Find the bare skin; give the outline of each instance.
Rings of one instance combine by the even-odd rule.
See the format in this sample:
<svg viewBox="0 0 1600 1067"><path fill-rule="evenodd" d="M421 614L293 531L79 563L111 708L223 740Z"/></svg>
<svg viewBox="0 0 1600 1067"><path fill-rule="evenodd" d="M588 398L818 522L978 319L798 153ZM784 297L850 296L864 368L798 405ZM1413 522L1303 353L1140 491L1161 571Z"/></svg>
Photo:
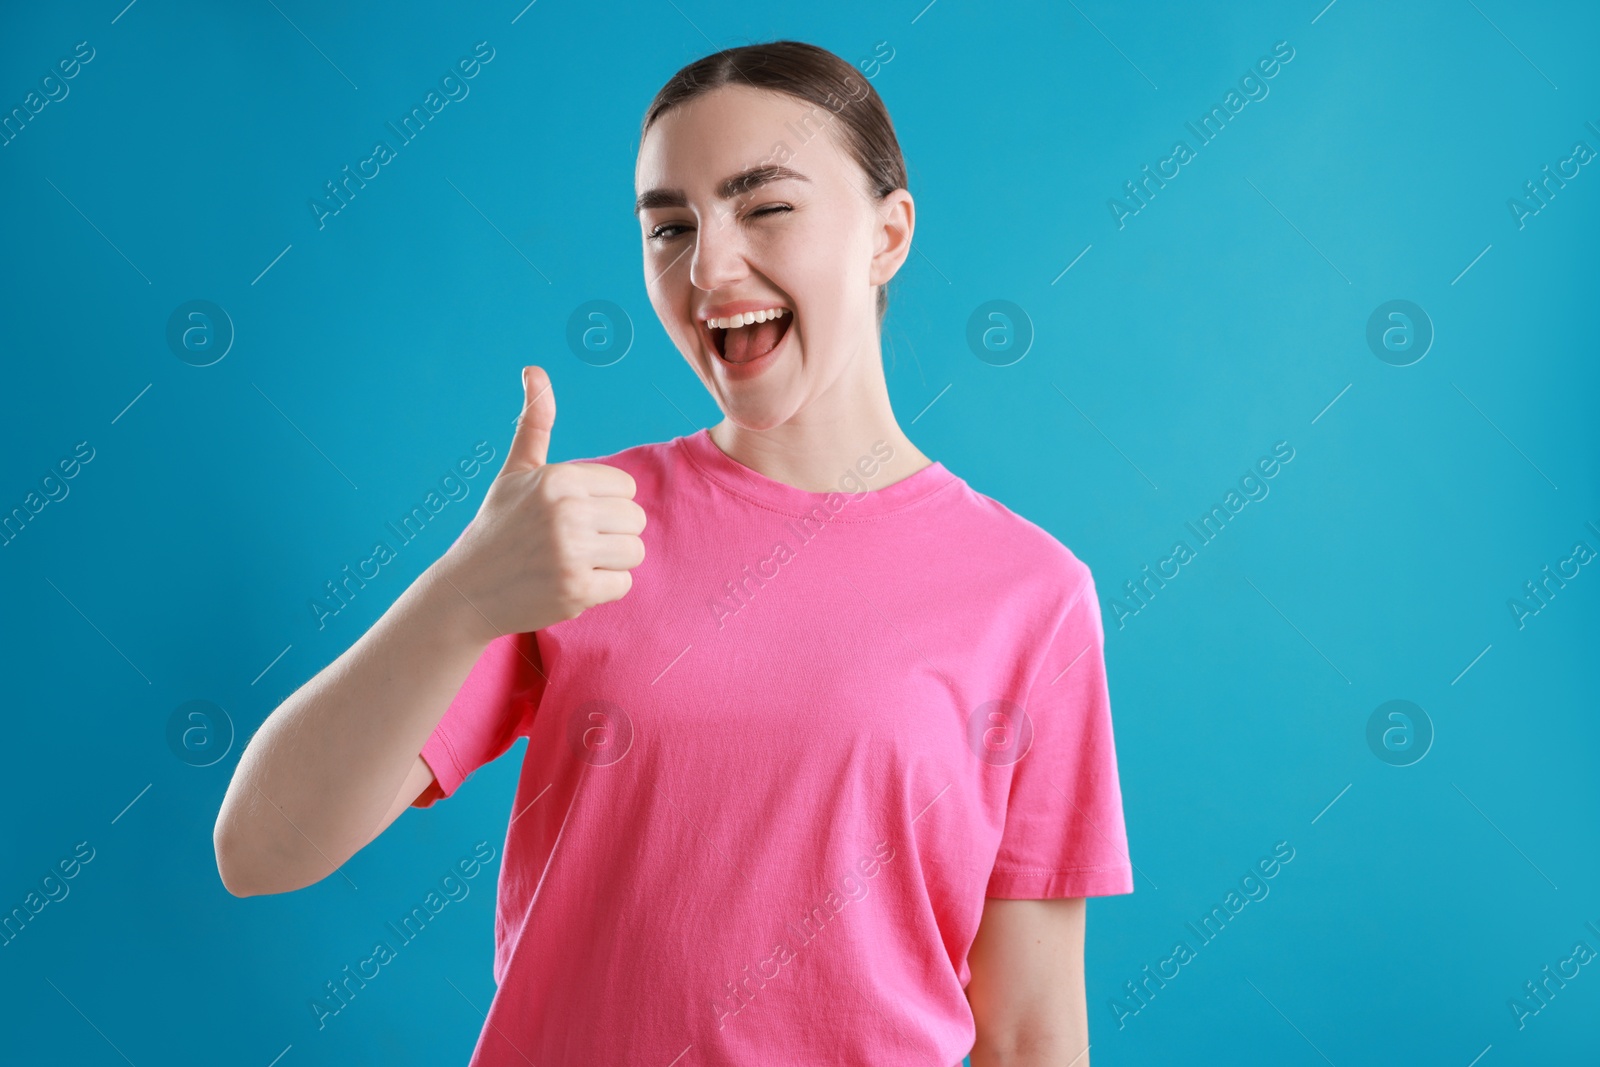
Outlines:
<svg viewBox="0 0 1600 1067"><path fill-rule="evenodd" d="M779 482L822 493L876 440L888 441L894 452L875 488L901 480L931 463L900 429L888 399L876 317L876 295L909 256L915 215L910 193L902 188L874 201L861 171L826 128L784 161L788 171L724 197L719 187L731 176L771 162L771 145L818 116L812 106L782 94L730 85L667 112L642 142L635 176L638 192L670 190L640 213L647 291L664 328L725 415L711 438L725 454ZM508 456L469 529L351 648L277 707L251 740L231 781L213 832L220 874L229 891L241 896L291 891L327 877L392 823L433 779L419 752L485 647L499 635L533 631L626 594L643 553L644 516L627 473L603 465L545 463L556 408L547 375L537 367L524 369L525 408ZM980 929L970 951L968 997L977 1026L973 1067L1060 1064L1088 1067L1083 974L1083 899L1033 901L986 900ZM739 376L706 343L698 319L707 308L734 301L787 308L794 316L784 353L757 376Z"/></svg>
<svg viewBox="0 0 1600 1067"><path fill-rule="evenodd" d="M271 713L242 755L214 825L214 844L223 884L237 896L292 891L327 877L392 823L434 778L419 752L489 642L504 634L531 632L627 594L632 569L643 561L644 510L633 500L636 484L625 471L597 463L546 463L556 405L547 374L539 367L524 368L524 410L506 459L471 524L458 541L410 586L366 634Z"/></svg>
<svg viewBox="0 0 1600 1067"><path fill-rule="evenodd" d="M658 189L678 193L682 205L644 206L639 212L647 289L653 308L675 345L726 416L710 433L721 451L776 481L817 492L835 490L840 471L849 467L880 438L894 449L874 488L894 483L931 464L898 426L887 391L876 313L877 288L890 280L910 254L915 214L911 194L901 188L874 202L860 167L840 148L831 127L839 121L827 111L786 95L733 85L706 94L665 113L644 137L636 165L636 186L641 198ZM708 306L748 300L790 309L794 317L783 358L754 379L739 379L706 343L697 324L698 311ZM792 146L782 164L801 177L778 177L724 199L718 187L729 177L775 160L771 147L780 140ZM788 131L803 127L807 120L830 124L802 144Z"/></svg>
<svg viewBox="0 0 1600 1067"><path fill-rule="evenodd" d="M901 431L889 402L876 315L876 288L888 282L910 254L915 212L910 192L901 188L876 201L869 197L865 174L834 137L827 112L785 94L727 85L663 114L642 142L636 170L647 287L652 305L674 343L725 414L710 436L724 453L777 481L818 492L832 489L838 476L872 440L883 439L894 447L894 459L875 488L900 480L931 463ZM967 991L978 1034L971 1056L974 1067L1088 1066L1088 1040L1083 969L1084 898L1052 900L986 899L980 928L967 958L972 975ZM782 357L754 377L737 376L707 342L696 321L703 308L746 300L792 310L794 318ZM776 161L795 174L757 183L728 198L719 194L728 178ZM792 131L807 129L807 119L826 128L797 146ZM781 141L793 150L775 159L772 146Z"/></svg>

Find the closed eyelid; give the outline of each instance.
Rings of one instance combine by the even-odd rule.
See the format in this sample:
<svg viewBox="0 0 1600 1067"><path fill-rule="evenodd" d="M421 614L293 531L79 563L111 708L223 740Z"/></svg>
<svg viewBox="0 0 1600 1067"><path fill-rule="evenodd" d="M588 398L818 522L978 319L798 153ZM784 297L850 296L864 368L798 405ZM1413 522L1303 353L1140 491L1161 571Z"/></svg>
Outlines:
<svg viewBox="0 0 1600 1067"><path fill-rule="evenodd" d="M756 190L775 183L788 182L810 183L810 179L802 173L781 165L765 165L751 168L723 180L717 187L717 197L723 201L743 199ZM634 213L638 215L651 208L687 207L687 197L682 189L654 188L636 198Z"/></svg>
<svg viewBox="0 0 1600 1067"><path fill-rule="evenodd" d="M748 213L752 216L763 216L770 212L789 212L795 209L793 204L778 202L773 202L757 206ZM655 239L659 231L677 228L687 228L686 223L663 221L650 228L646 236ZM718 220L737 213L733 211L728 211L719 215Z"/></svg>

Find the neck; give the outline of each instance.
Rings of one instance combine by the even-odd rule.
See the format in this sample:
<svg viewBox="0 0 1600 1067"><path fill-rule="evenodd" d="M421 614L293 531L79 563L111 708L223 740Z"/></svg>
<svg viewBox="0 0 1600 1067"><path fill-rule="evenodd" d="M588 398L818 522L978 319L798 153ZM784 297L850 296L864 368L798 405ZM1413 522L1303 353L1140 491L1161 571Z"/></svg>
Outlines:
<svg viewBox="0 0 1600 1067"><path fill-rule="evenodd" d="M877 343L872 345L869 358L852 360L850 368L792 417L769 429L753 430L725 418L710 430L711 439L727 456L775 481L813 492L835 491L842 473L853 470L874 491L899 481L930 465L933 461L919 451L899 427L890 402Z"/></svg>

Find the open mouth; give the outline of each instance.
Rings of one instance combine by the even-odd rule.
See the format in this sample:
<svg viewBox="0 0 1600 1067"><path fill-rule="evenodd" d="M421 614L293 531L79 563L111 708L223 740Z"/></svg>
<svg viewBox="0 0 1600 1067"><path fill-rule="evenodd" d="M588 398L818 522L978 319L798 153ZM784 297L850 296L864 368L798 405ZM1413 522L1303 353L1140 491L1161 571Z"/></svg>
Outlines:
<svg viewBox="0 0 1600 1067"><path fill-rule="evenodd" d="M706 327L713 350L727 363L738 365L752 362L772 352L782 341L792 324L793 312L785 310L780 316L765 321L729 328Z"/></svg>

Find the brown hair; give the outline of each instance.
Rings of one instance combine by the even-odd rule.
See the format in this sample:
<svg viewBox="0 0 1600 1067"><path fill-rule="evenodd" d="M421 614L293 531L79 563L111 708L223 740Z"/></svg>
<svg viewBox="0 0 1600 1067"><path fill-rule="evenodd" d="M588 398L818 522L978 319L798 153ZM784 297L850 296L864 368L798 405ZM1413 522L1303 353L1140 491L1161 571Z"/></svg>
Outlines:
<svg viewBox="0 0 1600 1067"><path fill-rule="evenodd" d="M681 68L657 93L646 114L641 128L640 144L655 121L669 109L725 85L739 85L781 92L827 109L844 120L838 136L841 144L865 175L873 200L881 200L896 189L908 187L906 165L887 110L880 96L849 62L821 47L795 40L782 40L727 49L706 56ZM881 328L888 301L887 284L877 287L877 318Z"/></svg>

